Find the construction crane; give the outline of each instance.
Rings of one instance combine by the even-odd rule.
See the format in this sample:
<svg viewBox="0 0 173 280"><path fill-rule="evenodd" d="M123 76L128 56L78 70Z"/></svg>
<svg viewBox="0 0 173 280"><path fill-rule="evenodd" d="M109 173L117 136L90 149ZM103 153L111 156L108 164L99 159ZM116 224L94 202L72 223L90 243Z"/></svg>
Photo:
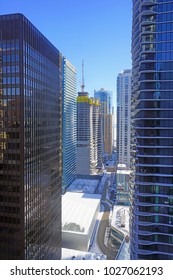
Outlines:
<svg viewBox="0 0 173 280"><path fill-rule="evenodd" d="M84 92L85 85L84 82L84 62L82 59L82 78L81 91Z"/></svg>

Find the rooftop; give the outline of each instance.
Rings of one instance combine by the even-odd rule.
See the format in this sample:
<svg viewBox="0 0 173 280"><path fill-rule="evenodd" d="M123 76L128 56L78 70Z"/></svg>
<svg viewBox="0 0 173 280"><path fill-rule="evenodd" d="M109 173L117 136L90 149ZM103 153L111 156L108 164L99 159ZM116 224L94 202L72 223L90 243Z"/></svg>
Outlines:
<svg viewBox="0 0 173 280"><path fill-rule="evenodd" d="M117 167L117 172L115 173L120 174L130 174L131 172L131 170L125 165L127 164L118 164Z"/></svg>
<svg viewBox="0 0 173 280"><path fill-rule="evenodd" d="M122 232L125 236L129 234L129 206L117 205L115 205L113 209L112 218L111 226L118 229L118 230Z"/></svg>
<svg viewBox="0 0 173 280"><path fill-rule="evenodd" d="M91 194L95 193L95 191L97 187L99 184L99 180L85 179L81 178L83 179L75 179L72 183L67 189L68 192L76 192L91 193Z"/></svg>
<svg viewBox="0 0 173 280"><path fill-rule="evenodd" d="M128 175L132 172L129 170L117 170L117 172L115 173L120 174L126 174Z"/></svg>
<svg viewBox="0 0 173 280"><path fill-rule="evenodd" d="M62 258L60 259L65 260L105 260L106 258L106 256L102 254L86 252L74 250L70 249L62 248Z"/></svg>
<svg viewBox="0 0 173 280"><path fill-rule="evenodd" d="M93 215L94 215L97 208L100 203L101 195L93 194L88 194L72 192L66 192L62 197L62 230L65 231L71 231L73 232L87 234L88 232L93 219Z"/></svg>
<svg viewBox="0 0 173 280"><path fill-rule="evenodd" d="M121 232L127 239L125 238L124 239L121 245L116 258L118 260L128 260L130 259L129 246L129 206L116 205L113 210L111 226Z"/></svg>
<svg viewBox="0 0 173 280"><path fill-rule="evenodd" d="M118 163L117 168L124 168L122 169L126 168L125 169L127 168L126 164L119 164Z"/></svg>

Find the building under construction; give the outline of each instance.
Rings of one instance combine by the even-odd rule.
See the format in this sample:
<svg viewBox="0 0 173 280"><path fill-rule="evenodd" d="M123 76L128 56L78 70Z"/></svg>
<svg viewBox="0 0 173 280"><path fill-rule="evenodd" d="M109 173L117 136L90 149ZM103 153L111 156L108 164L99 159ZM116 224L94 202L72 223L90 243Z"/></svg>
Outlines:
<svg viewBox="0 0 173 280"><path fill-rule="evenodd" d="M101 112L101 108L99 100L94 98L89 98L89 94L86 92L79 92L77 99L77 174L81 174L90 175L97 173L97 169L101 167L102 157L102 134L101 130L102 128L101 121L102 123Z"/></svg>

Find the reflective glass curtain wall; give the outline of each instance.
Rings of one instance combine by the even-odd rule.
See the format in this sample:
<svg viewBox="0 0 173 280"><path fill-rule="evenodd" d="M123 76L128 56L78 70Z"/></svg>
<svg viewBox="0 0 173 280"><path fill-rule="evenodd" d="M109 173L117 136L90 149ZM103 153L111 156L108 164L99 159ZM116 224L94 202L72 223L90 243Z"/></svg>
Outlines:
<svg viewBox="0 0 173 280"><path fill-rule="evenodd" d="M60 259L61 255L61 202L60 198L61 192L61 56L58 50L21 14L8 15L0 16L0 125L0 226L0 259Z"/></svg>
<svg viewBox="0 0 173 280"><path fill-rule="evenodd" d="M149 0L133 0L132 59L133 65L132 79L133 83L132 90L132 141L131 146L133 175L131 181L131 259L144 259L173 260L173 1Z"/></svg>
<svg viewBox="0 0 173 280"><path fill-rule="evenodd" d="M77 135L77 104L76 100L77 96L77 90L76 71L75 67L63 56L62 65L62 120L63 124L62 137L62 158L63 162L61 163L63 164L62 188L64 193L66 189L75 178L76 176L76 157Z"/></svg>
<svg viewBox="0 0 173 280"><path fill-rule="evenodd" d="M102 124L103 144L102 153L104 153L110 155L112 154L113 146L113 115L112 111L113 101L113 93L110 91L102 88L98 91L94 91L94 97L99 99L101 103L102 119Z"/></svg>

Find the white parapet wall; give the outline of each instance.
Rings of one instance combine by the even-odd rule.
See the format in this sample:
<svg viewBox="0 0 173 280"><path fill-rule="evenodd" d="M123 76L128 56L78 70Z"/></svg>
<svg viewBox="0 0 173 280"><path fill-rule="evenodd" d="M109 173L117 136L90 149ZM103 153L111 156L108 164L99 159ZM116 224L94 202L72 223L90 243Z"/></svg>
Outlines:
<svg viewBox="0 0 173 280"><path fill-rule="evenodd" d="M100 195L80 193L67 192L62 198L62 246L65 248L84 251L88 251L91 239L95 224L97 220L100 209L100 201L101 197Z"/></svg>

